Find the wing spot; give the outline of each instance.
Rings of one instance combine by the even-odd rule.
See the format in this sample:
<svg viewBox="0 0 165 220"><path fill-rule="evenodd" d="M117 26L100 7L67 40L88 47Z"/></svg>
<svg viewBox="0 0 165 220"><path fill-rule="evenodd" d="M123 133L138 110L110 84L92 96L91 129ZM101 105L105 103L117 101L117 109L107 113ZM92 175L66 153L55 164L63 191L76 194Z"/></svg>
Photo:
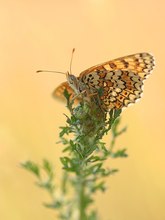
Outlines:
<svg viewBox="0 0 165 220"><path fill-rule="evenodd" d="M117 96L117 93L114 91L112 91L112 96Z"/></svg>
<svg viewBox="0 0 165 220"><path fill-rule="evenodd" d="M100 78L105 78L106 74L106 72L99 72L98 74Z"/></svg>
<svg viewBox="0 0 165 220"><path fill-rule="evenodd" d="M113 69L117 67L115 63L109 63L109 66Z"/></svg>
<svg viewBox="0 0 165 220"><path fill-rule="evenodd" d="M123 64L125 68L128 68L129 67L129 63L127 62L123 59L123 60L120 61L123 63Z"/></svg>
<svg viewBox="0 0 165 220"><path fill-rule="evenodd" d="M120 94L121 90L120 88L116 88L115 90L118 94L119 92Z"/></svg>

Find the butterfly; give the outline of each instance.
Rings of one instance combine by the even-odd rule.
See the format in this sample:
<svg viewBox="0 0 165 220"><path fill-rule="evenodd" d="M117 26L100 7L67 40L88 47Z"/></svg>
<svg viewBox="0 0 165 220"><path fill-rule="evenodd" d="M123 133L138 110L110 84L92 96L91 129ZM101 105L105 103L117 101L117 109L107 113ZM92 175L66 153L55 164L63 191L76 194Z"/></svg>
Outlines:
<svg viewBox="0 0 165 220"><path fill-rule="evenodd" d="M80 73L81 74L77 77L68 72L66 73L67 81L62 83L54 90L53 95L54 97L62 99L64 98L64 92L66 89L73 99L74 99L79 103L80 97L97 97L101 104L102 109L108 110L113 109L121 109L128 106L130 104L135 103L136 100L140 99L143 91L143 83L146 78L152 71L155 65L154 62L154 58L151 54L147 53L136 53L136 54L125 56L96 65L89 68ZM101 94L98 92L101 91Z"/></svg>

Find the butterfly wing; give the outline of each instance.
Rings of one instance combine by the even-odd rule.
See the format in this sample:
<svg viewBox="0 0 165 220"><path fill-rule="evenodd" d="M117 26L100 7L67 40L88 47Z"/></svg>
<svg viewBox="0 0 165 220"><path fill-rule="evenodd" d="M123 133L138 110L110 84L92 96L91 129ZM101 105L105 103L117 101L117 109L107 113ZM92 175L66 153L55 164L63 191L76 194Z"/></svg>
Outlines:
<svg viewBox="0 0 165 220"><path fill-rule="evenodd" d="M67 92L71 95L70 98L73 98L75 93L74 92L73 90L69 85L67 81L62 83L53 91L53 92L52 94L54 98L55 98L61 101L66 101L66 99L64 95L64 91L67 90ZM78 101L78 99L75 99L74 102L77 103Z"/></svg>
<svg viewBox="0 0 165 220"><path fill-rule="evenodd" d="M97 90L102 89L102 94L100 98L103 104L103 108L110 109L114 108L118 109L129 106L127 104L133 103L141 97L142 91L143 82L147 75L149 75L153 69L154 65L154 59L152 55L148 53L139 53L119 58L94 66L84 71L80 75L80 80L88 86L89 90L93 92L93 91Z"/></svg>

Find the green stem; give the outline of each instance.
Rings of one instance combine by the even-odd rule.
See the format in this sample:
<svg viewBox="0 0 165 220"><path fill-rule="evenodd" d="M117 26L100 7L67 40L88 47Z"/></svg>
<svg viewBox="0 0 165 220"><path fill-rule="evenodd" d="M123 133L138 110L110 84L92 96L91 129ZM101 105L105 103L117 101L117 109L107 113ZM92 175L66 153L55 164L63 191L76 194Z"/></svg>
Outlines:
<svg viewBox="0 0 165 220"><path fill-rule="evenodd" d="M85 220L87 219L86 212L85 196L85 187L86 189L85 182L86 182L85 179L84 175L82 174L84 174L85 166L86 166L84 162L83 160L82 163L80 166L80 171L78 179L79 177L79 196L78 194L79 200L79 220Z"/></svg>
<svg viewBox="0 0 165 220"><path fill-rule="evenodd" d="M86 220L86 215L85 211L84 202L85 190L84 181L81 181L80 186L80 192L78 193L80 193L79 197L80 197L79 205L80 211L80 216L79 220Z"/></svg>
<svg viewBox="0 0 165 220"><path fill-rule="evenodd" d="M115 138L114 134L112 134L112 138L110 146L110 150L109 148L110 152L112 152L115 144L116 139Z"/></svg>

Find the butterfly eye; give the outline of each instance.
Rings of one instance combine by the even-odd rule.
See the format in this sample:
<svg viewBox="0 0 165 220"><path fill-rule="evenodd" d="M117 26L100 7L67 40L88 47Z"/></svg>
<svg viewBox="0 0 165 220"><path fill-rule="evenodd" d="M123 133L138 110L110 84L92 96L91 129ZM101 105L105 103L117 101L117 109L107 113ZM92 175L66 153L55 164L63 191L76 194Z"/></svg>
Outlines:
<svg viewBox="0 0 165 220"><path fill-rule="evenodd" d="M75 80L75 76L71 75L70 75L69 79L69 83L72 84L74 84Z"/></svg>

